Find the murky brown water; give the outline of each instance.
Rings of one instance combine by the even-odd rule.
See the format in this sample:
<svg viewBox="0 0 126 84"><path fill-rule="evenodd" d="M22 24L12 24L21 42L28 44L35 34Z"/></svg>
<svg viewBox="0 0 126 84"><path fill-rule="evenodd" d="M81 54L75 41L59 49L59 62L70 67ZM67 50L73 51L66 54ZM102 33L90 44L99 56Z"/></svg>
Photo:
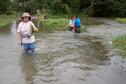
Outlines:
<svg viewBox="0 0 126 84"><path fill-rule="evenodd" d="M71 84L122 84L126 84L126 60L115 54L112 48L113 47L109 44L109 40L112 38L108 35L115 36L119 35L124 33L125 28L124 30L125 25L117 23L111 20L102 18L89 18L90 26L88 23L87 32L79 34L74 33L67 31L59 31L52 33L46 33L40 32L37 34L37 50L35 55L28 54L24 54L21 47L17 47L15 39L16 26L16 22L13 22L12 25L4 27L0 30L0 80L0 84ZM120 32L121 33L116 33L116 32ZM36 23L39 25L41 24ZM121 29L117 29L120 28L121 26Z"/></svg>

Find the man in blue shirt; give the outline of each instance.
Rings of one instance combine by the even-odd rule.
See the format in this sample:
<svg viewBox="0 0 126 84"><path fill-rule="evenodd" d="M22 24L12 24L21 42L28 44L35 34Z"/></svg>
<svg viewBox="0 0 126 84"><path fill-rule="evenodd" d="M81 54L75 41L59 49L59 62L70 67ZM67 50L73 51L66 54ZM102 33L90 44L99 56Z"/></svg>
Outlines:
<svg viewBox="0 0 126 84"><path fill-rule="evenodd" d="M75 20L74 22L75 32L80 33L81 23L80 19L76 16L74 16Z"/></svg>

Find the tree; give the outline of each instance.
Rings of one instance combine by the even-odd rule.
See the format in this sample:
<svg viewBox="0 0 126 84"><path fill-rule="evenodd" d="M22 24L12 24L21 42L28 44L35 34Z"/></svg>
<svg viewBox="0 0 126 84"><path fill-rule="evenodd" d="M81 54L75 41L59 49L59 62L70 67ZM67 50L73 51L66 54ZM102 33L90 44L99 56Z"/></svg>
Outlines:
<svg viewBox="0 0 126 84"><path fill-rule="evenodd" d="M24 12L25 11L31 11L32 13L36 13L36 11L38 8L41 12L41 14L44 14L46 9L46 12L53 15L56 14L74 14L74 15L79 13L83 13L83 12L91 16L119 16L123 17L126 16L126 0L14 0L14 8L18 8L16 9ZM8 1L6 0L1 0L0 2L2 5L4 4L5 6L1 6L0 9L0 11L7 11L8 7L7 3L4 3ZM5 9L3 8L5 7Z"/></svg>
<svg viewBox="0 0 126 84"><path fill-rule="evenodd" d="M0 0L0 14L4 13L8 13L11 9L11 1L9 0Z"/></svg>

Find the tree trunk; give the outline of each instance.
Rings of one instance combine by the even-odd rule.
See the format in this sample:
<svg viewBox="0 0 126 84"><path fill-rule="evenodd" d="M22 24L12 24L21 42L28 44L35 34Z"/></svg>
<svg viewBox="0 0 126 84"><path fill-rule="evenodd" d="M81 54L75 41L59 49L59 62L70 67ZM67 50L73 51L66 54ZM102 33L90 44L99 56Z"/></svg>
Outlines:
<svg viewBox="0 0 126 84"><path fill-rule="evenodd" d="M91 5L89 7L89 14L90 16L94 16L95 12L95 9L94 4L95 0L91 0Z"/></svg>
<svg viewBox="0 0 126 84"><path fill-rule="evenodd" d="M45 10L43 6L42 9L40 11L40 16L43 20L45 15Z"/></svg>

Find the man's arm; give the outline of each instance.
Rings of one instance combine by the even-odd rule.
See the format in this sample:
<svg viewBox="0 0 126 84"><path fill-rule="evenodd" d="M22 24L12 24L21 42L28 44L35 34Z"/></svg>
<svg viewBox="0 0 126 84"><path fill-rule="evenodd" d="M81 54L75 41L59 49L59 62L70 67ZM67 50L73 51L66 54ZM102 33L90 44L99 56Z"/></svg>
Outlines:
<svg viewBox="0 0 126 84"><path fill-rule="evenodd" d="M34 31L38 31L38 29L31 21L31 28L35 29L34 30Z"/></svg>
<svg viewBox="0 0 126 84"><path fill-rule="evenodd" d="M17 32L16 35L17 44L20 45L21 45L22 40L21 37L20 32Z"/></svg>

